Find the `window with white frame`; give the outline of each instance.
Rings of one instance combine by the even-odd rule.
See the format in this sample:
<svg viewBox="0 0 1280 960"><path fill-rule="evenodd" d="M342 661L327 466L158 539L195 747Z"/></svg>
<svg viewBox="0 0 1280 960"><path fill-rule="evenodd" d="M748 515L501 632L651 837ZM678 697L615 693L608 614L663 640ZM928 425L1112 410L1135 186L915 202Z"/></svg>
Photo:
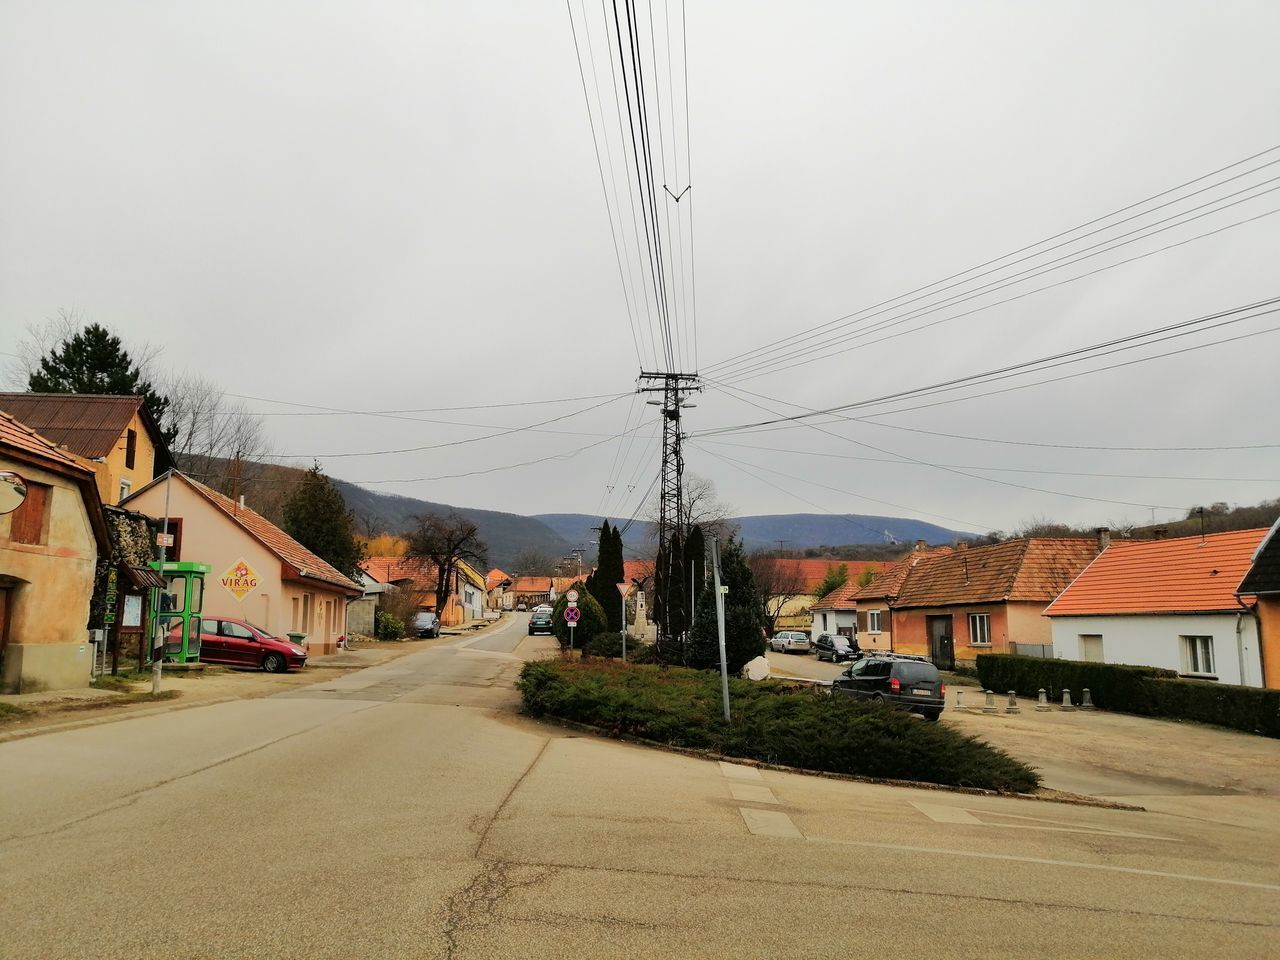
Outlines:
<svg viewBox="0 0 1280 960"><path fill-rule="evenodd" d="M1209 636L1181 636L1182 672L1189 675L1211 676L1215 675L1213 648L1213 638Z"/></svg>
<svg viewBox="0 0 1280 960"><path fill-rule="evenodd" d="M868 633L880 633L882 628L881 625L881 610L868 610Z"/></svg>
<svg viewBox="0 0 1280 960"><path fill-rule="evenodd" d="M970 644L976 646L987 646L991 645L990 624L990 615L984 613L968 614Z"/></svg>

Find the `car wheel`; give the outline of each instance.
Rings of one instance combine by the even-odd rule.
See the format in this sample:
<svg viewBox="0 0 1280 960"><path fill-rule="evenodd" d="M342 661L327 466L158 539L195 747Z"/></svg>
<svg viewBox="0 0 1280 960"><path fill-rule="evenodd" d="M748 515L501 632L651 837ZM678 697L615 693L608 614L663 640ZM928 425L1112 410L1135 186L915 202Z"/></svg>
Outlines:
<svg viewBox="0 0 1280 960"><path fill-rule="evenodd" d="M883 704L885 703L884 695L878 692L873 694L871 698L872 702Z"/></svg>
<svg viewBox="0 0 1280 960"><path fill-rule="evenodd" d="M941 715L941 711L924 711L923 715L926 720L932 722L938 722Z"/></svg>
<svg viewBox="0 0 1280 960"><path fill-rule="evenodd" d="M282 655L273 652L265 655L262 662L262 669L267 672L277 673L284 672L287 668L286 662Z"/></svg>

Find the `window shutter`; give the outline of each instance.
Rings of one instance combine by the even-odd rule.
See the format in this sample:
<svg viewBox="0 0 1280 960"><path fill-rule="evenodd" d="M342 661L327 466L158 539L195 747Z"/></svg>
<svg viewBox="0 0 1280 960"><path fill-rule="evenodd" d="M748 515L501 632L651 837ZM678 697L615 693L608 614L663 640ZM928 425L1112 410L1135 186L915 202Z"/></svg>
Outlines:
<svg viewBox="0 0 1280 960"><path fill-rule="evenodd" d="M127 429L126 434L125 469L131 469L135 468L137 439L137 433L132 429Z"/></svg>
<svg viewBox="0 0 1280 960"><path fill-rule="evenodd" d="M35 545L44 544L45 515L47 511L50 488L46 485L35 483L28 483L26 497L24 501L12 515L10 536L11 542Z"/></svg>
<svg viewBox="0 0 1280 960"><path fill-rule="evenodd" d="M868 632L868 611L859 609L856 614L858 631L861 632Z"/></svg>

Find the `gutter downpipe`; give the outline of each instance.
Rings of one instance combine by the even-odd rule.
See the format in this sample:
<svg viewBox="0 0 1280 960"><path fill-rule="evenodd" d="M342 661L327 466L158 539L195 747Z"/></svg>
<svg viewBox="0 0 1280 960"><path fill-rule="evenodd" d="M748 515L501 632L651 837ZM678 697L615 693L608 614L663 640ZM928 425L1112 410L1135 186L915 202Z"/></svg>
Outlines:
<svg viewBox="0 0 1280 960"><path fill-rule="evenodd" d="M1237 614L1236 629L1237 649L1240 666L1241 685L1251 685L1246 682L1243 652L1243 620L1246 615L1253 618L1255 626L1255 635L1257 640L1259 663L1261 674L1259 686L1264 687L1266 674L1263 650L1261 624L1256 614L1255 609L1244 603L1238 595L1233 596L1242 609Z"/></svg>

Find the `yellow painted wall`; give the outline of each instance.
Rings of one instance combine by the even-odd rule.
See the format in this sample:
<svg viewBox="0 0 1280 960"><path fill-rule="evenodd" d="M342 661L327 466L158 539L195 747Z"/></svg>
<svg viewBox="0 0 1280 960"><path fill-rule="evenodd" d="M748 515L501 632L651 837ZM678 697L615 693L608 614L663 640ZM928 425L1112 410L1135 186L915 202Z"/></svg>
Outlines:
<svg viewBox="0 0 1280 960"><path fill-rule="evenodd" d="M89 666L87 623L97 557L97 545L81 491L71 480L0 457L0 469L14 470L30 481L51 487L47 510L45 543L37 545L10 542L11 515L0 516L0 584L9 589L9 630L0 684L5 693L88 686Z"/></svg>
<svg viewBox="0 0 1280 960"><path fill-rule="evenodd" d="M82 460L94 470L101 499L105 504L116 505L121 501L121 480L130 481L131 492L135 492L154 479L156 450L139 414L135 414L127 428L136 432L137 436L134 465L132 469L126 468L127 450L127 433L122 432L111 452L101 461Z"/></svg>

